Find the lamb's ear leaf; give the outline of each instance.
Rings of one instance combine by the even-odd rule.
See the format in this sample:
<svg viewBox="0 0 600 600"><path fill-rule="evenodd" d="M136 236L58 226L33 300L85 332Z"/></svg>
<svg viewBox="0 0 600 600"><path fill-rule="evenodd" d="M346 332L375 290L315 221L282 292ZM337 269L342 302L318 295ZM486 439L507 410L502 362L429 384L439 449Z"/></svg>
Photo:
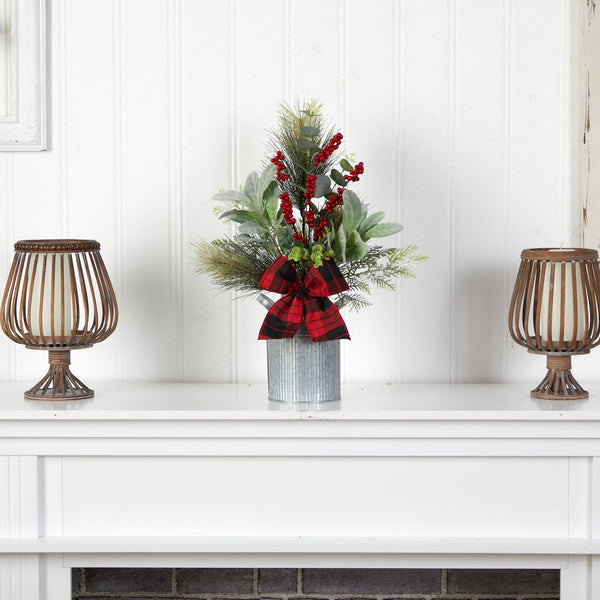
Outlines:
<svg viewBox="0 0 600 600"><path fill-rule="evenodd" d="M258 179L257 186L257 199L262 200L266 191L269 187L275 180L276 168L274 164L270 163L265 168L260 175Z"/></svg>
<svg viewBox="0 0 600 600"><path fill-rule="evenodd" d="M258 193L258 185L259 177L256 172L251 172L248 176L244 185L243 191L245 195L249 198L254 202L257 202L259 198Z"/></svg>
<svg viewBox="0 0 600 600"><path fill-rule="evenodd" d="M385 217L385 212L381 211L370 214L363 220L358 228L358 230L364 240L363 234L369 229L382 221Z"/></svg>
<svg viewBox="0 0 600 600"><path fill-rule="evenodd" d="M237 209L232 209L221 214L219 217L221 219L229 220L240 224L248 222L252 222L260 224L260 219L254 212L245 210Z"/></svg>
<svg viewBox="0 0 600 600"><path fill-rule="evenodd" d="M347 236L353 231L357 229L362 219L363 207L357 195L352 191L347 189L343 193L343 215L342 224Z"/></svg>
<svg viewBox="0 0 600 600"><path fill-rule="evenodd" d="M266 217L271 224L275 223L277 219L277 213L279 202L279 198L278 189L276 181L271 181L271 182L263 194L264 209L264 213Z"/></svg>
<svg viewBox="0 0 600 600"><path fill-rule="evenodd" d="M345 232L343 227L339 227L336 233L335 239L333 241L332 248L335 253L335 259L340 263L346 262L346 237Z"/></svg>
<svg viewBox="0 0 600 600"><path fill-rule="evenodd" d="M403 229L402 225L398 223L381 223L372 227L365 232L363 239L367 240L376 237L385 237L396 234Z"/></svg>
<svg viewBox="0 0 600 600"><path fill-rule="evenodd" d="M246 196L243 192L235 190L229 190L225 191L221 191L213 196L213 200L219 202L233 202L237 204L241 204L249 208L252 208L252 203L251 199Z"/></svg>
<svg viewBox="0 0 600 600"><path fill-rule="evenodd" d="M366 244L362 241L357 231L353 231L348 237L347 241L346 252L346 260L349 261L358 260L364 257L367 252L368 248Z"/></svg>
<svg viewBox="0 0 600 600"><path fill-rule="evenodd" d="M261 225L255 222L251 221L247 221L240 224L238 230L240 234L255 235L261 235L267 233L267 230Z"/></svg>

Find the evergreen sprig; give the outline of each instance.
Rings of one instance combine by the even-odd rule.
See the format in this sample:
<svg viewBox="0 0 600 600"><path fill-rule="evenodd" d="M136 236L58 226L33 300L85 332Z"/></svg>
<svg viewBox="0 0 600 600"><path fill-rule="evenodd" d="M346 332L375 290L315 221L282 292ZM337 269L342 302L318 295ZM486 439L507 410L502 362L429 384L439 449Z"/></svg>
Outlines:
<svg viewBox="0 0 600 600"><path fill-rule="evenodd" d="M241 296L257 295L261 291L258 287L258 283L262 275L277 256L269 245L257 241L223 238L209 242L201 240L192 243L195 250L195 271L209 276L216 285L226 290L234 290L240 292Z"/></svg>
<svg viewBox="0 0 600 600"><path fill-rule="evenodd" d="M333 128L324 124L320 103L313 101L281 106L277 128L270 133L271 159L260 173L251 173L241 189L218 192L214 199L219 203L216 212L219 218L237 224L234 237L194 242L196 272L206 274L222 289L238 291L240 296L259 295L262 291L257 285L263 274L278 255L283 254L294 263L301 280L312 266L320 266L324 260L335 259L349 286L349 291L334 297L337 306L358 310L370 304L367 297L373 289L395 290L398 278L414 277L413 267L427 258L417 254L414 244L403 248L389 248L371 243L373 239L394 235L402 229L402 225L384 221L384 212L370 212L368 207L346 184L358 181L364 170L363 162L351 165L352 158L338 159L337 150L343 136ZM339 170L333 166L338 160Z"/></svg>

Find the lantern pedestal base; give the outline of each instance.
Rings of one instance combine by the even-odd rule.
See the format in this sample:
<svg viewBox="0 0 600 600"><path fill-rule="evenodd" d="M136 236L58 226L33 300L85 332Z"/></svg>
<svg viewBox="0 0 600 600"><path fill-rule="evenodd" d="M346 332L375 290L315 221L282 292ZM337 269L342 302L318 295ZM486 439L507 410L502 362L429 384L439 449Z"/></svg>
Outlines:
<svg viewBox="0 0 600 600"><path fill-rule="evenodd" d="M70 349L62 349L49 350L49 369L46 375L35 385L23 394L26 399L39 400L63 400L84 399L94 397L94 391L88 388L76 377L72 373L69 368L70 362Z"/></svg>
<svg viewBox="0 0 600 600"><path fill-rule="evenodd" d="M571 372L571 354L561 354L553 355L547 354L547 374L540 384L531 392L531 397L538 399L561 400L579 400L589 398L589 393L583 389L573 376Z"/></svg>

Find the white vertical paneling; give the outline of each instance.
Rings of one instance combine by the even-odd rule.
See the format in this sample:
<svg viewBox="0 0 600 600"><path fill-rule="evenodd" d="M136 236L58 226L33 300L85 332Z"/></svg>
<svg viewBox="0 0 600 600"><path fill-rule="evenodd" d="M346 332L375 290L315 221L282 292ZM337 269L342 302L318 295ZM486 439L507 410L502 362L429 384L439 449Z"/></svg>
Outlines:
<svg viewBox="0 0 600 600"><path fill-rule="evenodd" d="M123 258L125 271L119 301L121 307L118 338L123 348L124 374L129 379L169 380L174 378L176 346L180 341L173 325L170 284L171 262L169 143L169 86L172 82L169 73L169 6L167 0L129 0L122 3L121 27L123 44L121 49L122 89L121 105L122 111L123 213Z"/></svg>
<svg viewBox="0 0 600 600"><path fill-rule="evenodd" d="M360 181L349 186L366 202L386 212L388 221L401 220L402 198L397 194L396 161L398 157L400 102L397 83L401 76L398 58L401 13L398 4L392 0L379 2L377 11L373 11L370 5L359 0L351 0L345 3L342 52L346 55L339 62L346 67L340 74L342 78L343 123L339 123L344 139L344 150L355 153L356 161L364 161L365 172ZM372 298L373 306L358 313L343 312L353 341L342 342L345 353L345 379L358 381L396 380L400 372L395 335L391 327L399 314L396 300L401 296L375 290ZM386 339L386 352L379 355L376 361L371 360L374 348L380 346L382 339ZM387 79L389 83L384 87L380 84ZM390 245L386 239L382 245ZM377 243L383 240L372 240Z"/></svg>
<svg viewBox="0 0 600 600"><path fill-rule="evenodd" d="M590 537L594 539L600 538L600 457L594 457L591 462L591 483L590 506L591 518ZM600 557L593 555L590 559L590 568L591 572L590 583L590 592L592 598L600 595Z"/></svg>
<svg viewBox="0 0 600 600"><path fill-rule="evenodd" d="M291 41L291 96L303 99L318 98L323 102L325 113L342 128L345 124L343 117L343 104L341 79L345 74L340 70L343 64L343 57L340 48L344 23L340 2L332 0L325 2L321 0L292 0L290 29Z"/></svg>
<svg viewBox="0 0 600 600"><path fill-rule="evenodd" d="M0 207L2 207L2 226L0 230L0 238L2 245L0 249L0 279L2 286L9 272L13 256L14 216L14 154L4 152L0 157L0 171L1 175L0 192ZM15 376L15 357L16 347L5 339L5 343L0 344L0 374L6 379L13 380Z"/></svg>
<svg viewBox="0 0 600 600"><path fill-rule="evenodd" d="M63 193L66 197L66 213L64 219L64 234L71 237L100 241L102 256L111 277L117 275L117 266L114 233L115 214L114 147L114 83L113 36L106 33L112 30L114 19L112 2L108 8L92 0L67 3L66 23L78 23L77 27L69 27L64 86L67 94L64 139L65 152L62 177L64 178ZM119 333L91 350L74 353L72 357L73 371L93 388L95 378L116 378L119 370L116 349Z"/></svg>
<svg viewBox="0 0 600 600"><path fill-rule="evenodd" d="M183 108L182 153L183 194L187 219L184 224L184 240L188 243L195 239L212 239L223 236L226 232L224 225L214 216L212 196L220 189L227 189L237 184L231 180L229 133L231 122L228 107L230 100L229 54L230 48L230 10L227 2L198 2L194 0L184 0L182 8L182 98ZM185 378L195 381L227 381L232 379L231 364L233 332L229 315L233 308L229 294L218 292L205 277L200 277L192 272L192 251L190 247L184 262L184 306L186 334L184 340Z"/></svg>
<svg viewBox="0 0 600 600"><path fill-rule="evenodd" d="M331 0L327 2L316 0L291 0L289 33L290 37L290 93L292 98L305 99L317 98L322 102L324 114L332 124L336 124L345 136L347 142L350 136L346 130L346 97L345 91L347 80L347 16L349 3ZM353 346L353 342L341 342L342 362L342 378L346 380L350 372L346 356L351 356ZM349 139L355 149L359 149L358 140ZM345 310L344 316L351 327L351 319ZM365 31L364 35L369 40L372 32ZM367 99L367 95L360 94L363 102ZM354 335L350 328L350 336Z"/></svg>
<svg viewBox="0 0 600 600"><path fill-rule="evenodd" d="M456 54L455 83L455 162L454 166L455 194L454 283L454 338L452 342L453 361L451 377L457 381L493 381L502 378L505 334L504 300L506 292L504 281L504 229L506 225L506 172L505 163L506 79L508 66L506 62L506 3L499 1L484 4L476 0L456 0L455 43Z"/></svg>
<svg viewBox="0 0 600 600"><path fill-rule="evenodd" d="M169 325L172 331L173 349L171 360L172 377L179 381L183 378L184 370L183 352L184 328L183 305L183 271L184 267L183 226L184 211L182 171L182 31L181 0L170 0L168 7L168 93L169 113L168 119L169 131L169 211L168 215L170 251L169 286L169 314L171 318Z"/></svg>
<svg viewBox="0 0 600 600"><path fill-rule="evenodd" d="M235 187L265 160L266 130L275 124L278 101L318 97L367 171L355 189L369 202L406 226L396 243L416 243L431 260L417 268L417 280L400 282L397 294L375 293L372 308L347 317L353 341L343 345L346 380L433 381L527 380L542 375L543 363L507 342L506 311L522 248L577 242L576 161L577 28L580 4L566 0L385 0L374 4L355 0L261 0L257 2L201 0L57 0L49 4L49 150L41 153L1 153L0 164L2 215L0 264L6 277L15 239L65 236L98 238L121 306L119 327L108 341L73 357L75 371L91 384L101 378L251 381L265 379L264 345L255 340L265 310L252 300L236 304L193 271L190 244L194 238L215 239L228 231L214 216L211 196L221 188ZM46 353L32 353L4 339L0 346L0 377L38 378L45 367ZM585 381L598 380L593 355L580 359Z"/></svg>
<svg viewBox="0 0 600 600"><path fill-rule="evenodd" d="M66 103L67 67L63 58L67 53L69 33L65 0L58 0L48 5L48 17L53 29L52 34L47 36L48 53L52 60L47 69L48 75L47 84L52 93L47 104L49 130L48 132L48 152L36 152L14 153L11 157L11 179L9 183L11 198L12 222L5 245L12 255L14 242L20 239L53 238L66 235L66 215L65 204L66 192L64 184L66 176L66 137L64 133L67 116ZM18 346L10 351L14 361L9 361L7 377L39 379L47 368L47 353L30 351ZM13 344L5 338L3 343ZM2 281L4 286L6 272Z"/></svg>
<svg viewBox="0 0 600 600"><path fill-rule="evenodd" d="M428 0L405 2L402 8L400 38L399 104L396 119L398 134L395 172L397 200L402 206L400 217L405 229L398 239L402 245L418 244L419 253L430 257L429 261L416 269L418 279L398 282L399 296L402 300L395 329L400 351L397 372L400 380L419 381L447 381L449 376L450 302L450 274L448 258L452 228L450 193L453 140L452 122L453 108L451 92L453 84L453 24L451 3Z"/></svg>
<svg viewBox="0 0 600 600"><path fill-rule="evenodd" d="M30 538L39 536L38 517L39 513L38 500L38 458L33 456L12 456L8 457L0 457L0 538ZM35 555L25 555L13 554L0 557L0 599L9 598L13 600L26 600L39 597L39 557Z"/></svg>
<svg viewBox="0 0 600 600"><path fill-rule="evenodd" d="M112 132L113 148L112 152L113 168L113 234L111 239L113 247L114 257L112 264L113 271L109 272L117 297L117 302L120 303L124 280L123 233L123 142L122 115L123 81L122 70L122 0L113 0L112 7L112 53L113 102L112 109ZM120 381L126 379L123 358L123 346L117 343L114 352L114 356L116 360L116 378Z"/></svg>
<svg viewBox="0 0 600 600"><path fill-rule="evenodd" d="M508 221L506 225L507 247L506 265L508 286L506 298L510 299L520 261L520 254L523 249L534 247L552 247L574 243L564 237L562 219L564 211L563 206L572 200L563 197L560 188L560 172L565 168L558 148L563 108L559 105L560 75L561 29L566 25L562 22L561 1L530 0L526 3L513 1L511 8L511 39L510 43L511 81L509 104L510 108L510 126L507 135L509 147L509 198ZM508 380L528 380L534 388L545 374L545 362L542 357L530 355L508 337ZM547 56L556 56L556 61L548 61Z"/></svg>
<svg viewBox="0 0 600 600"><path fill-rule="evenodd" d="M254 170L260 171L268 160L266 146L268 129L275 126L278 107L284 95L285 80L282 76L284 61L284 30L281 26L283 18L283 3L279 0L262 0L257 3L237 2L236 26L237 54L236 69L237 85L238 150L239 160L238 171L239 183L243 183L248 173ZM265 315L265 309L255 300L240 302L236 332L238 340L237 381L256 381L266 378L266 342L257 340L259 330ZM269 33L265 35L257 35L256 28L250 25L256 18L260 24L261 30Z"/></svg>

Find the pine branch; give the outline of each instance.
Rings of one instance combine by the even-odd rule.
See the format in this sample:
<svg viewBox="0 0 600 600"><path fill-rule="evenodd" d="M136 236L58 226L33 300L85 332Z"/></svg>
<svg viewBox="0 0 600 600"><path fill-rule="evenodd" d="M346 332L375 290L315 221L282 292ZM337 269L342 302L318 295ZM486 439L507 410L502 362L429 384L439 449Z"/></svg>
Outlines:
<svg viewBox="0 0 600 600"><path fill-rule="evenodd" d="M371 304L364 295L348 292L340 294L336 297L335 303L338 309L347 308L352 311L357 312L363 308L371 305Z"/></svg>
<svg viewBox="0 0 600 600"><path fill-rule="evenodd" d="M247 240L225 238L208 242L201 240L192 243L195 250L195 273L208 275L217 286L227 290L235 290L240 292L242 296L257 294L261 292L258 283L263 274L276 257L276 253L268 244Z"/></svg>
<svg viewBox="0 0 600 600"><path fill-rule="evenodd" d="M404 248L384 248L380 246L371 246L363 258L340 265L340 269L347 281L351 290L357 290L369 295L371 284L379 289L383 289L392 291L396 289L396 281L399 277L404 278L411 278L415 276L412 268L414 264L424 261L427 257L416 255L417 246L408 246Z"/></svg>

